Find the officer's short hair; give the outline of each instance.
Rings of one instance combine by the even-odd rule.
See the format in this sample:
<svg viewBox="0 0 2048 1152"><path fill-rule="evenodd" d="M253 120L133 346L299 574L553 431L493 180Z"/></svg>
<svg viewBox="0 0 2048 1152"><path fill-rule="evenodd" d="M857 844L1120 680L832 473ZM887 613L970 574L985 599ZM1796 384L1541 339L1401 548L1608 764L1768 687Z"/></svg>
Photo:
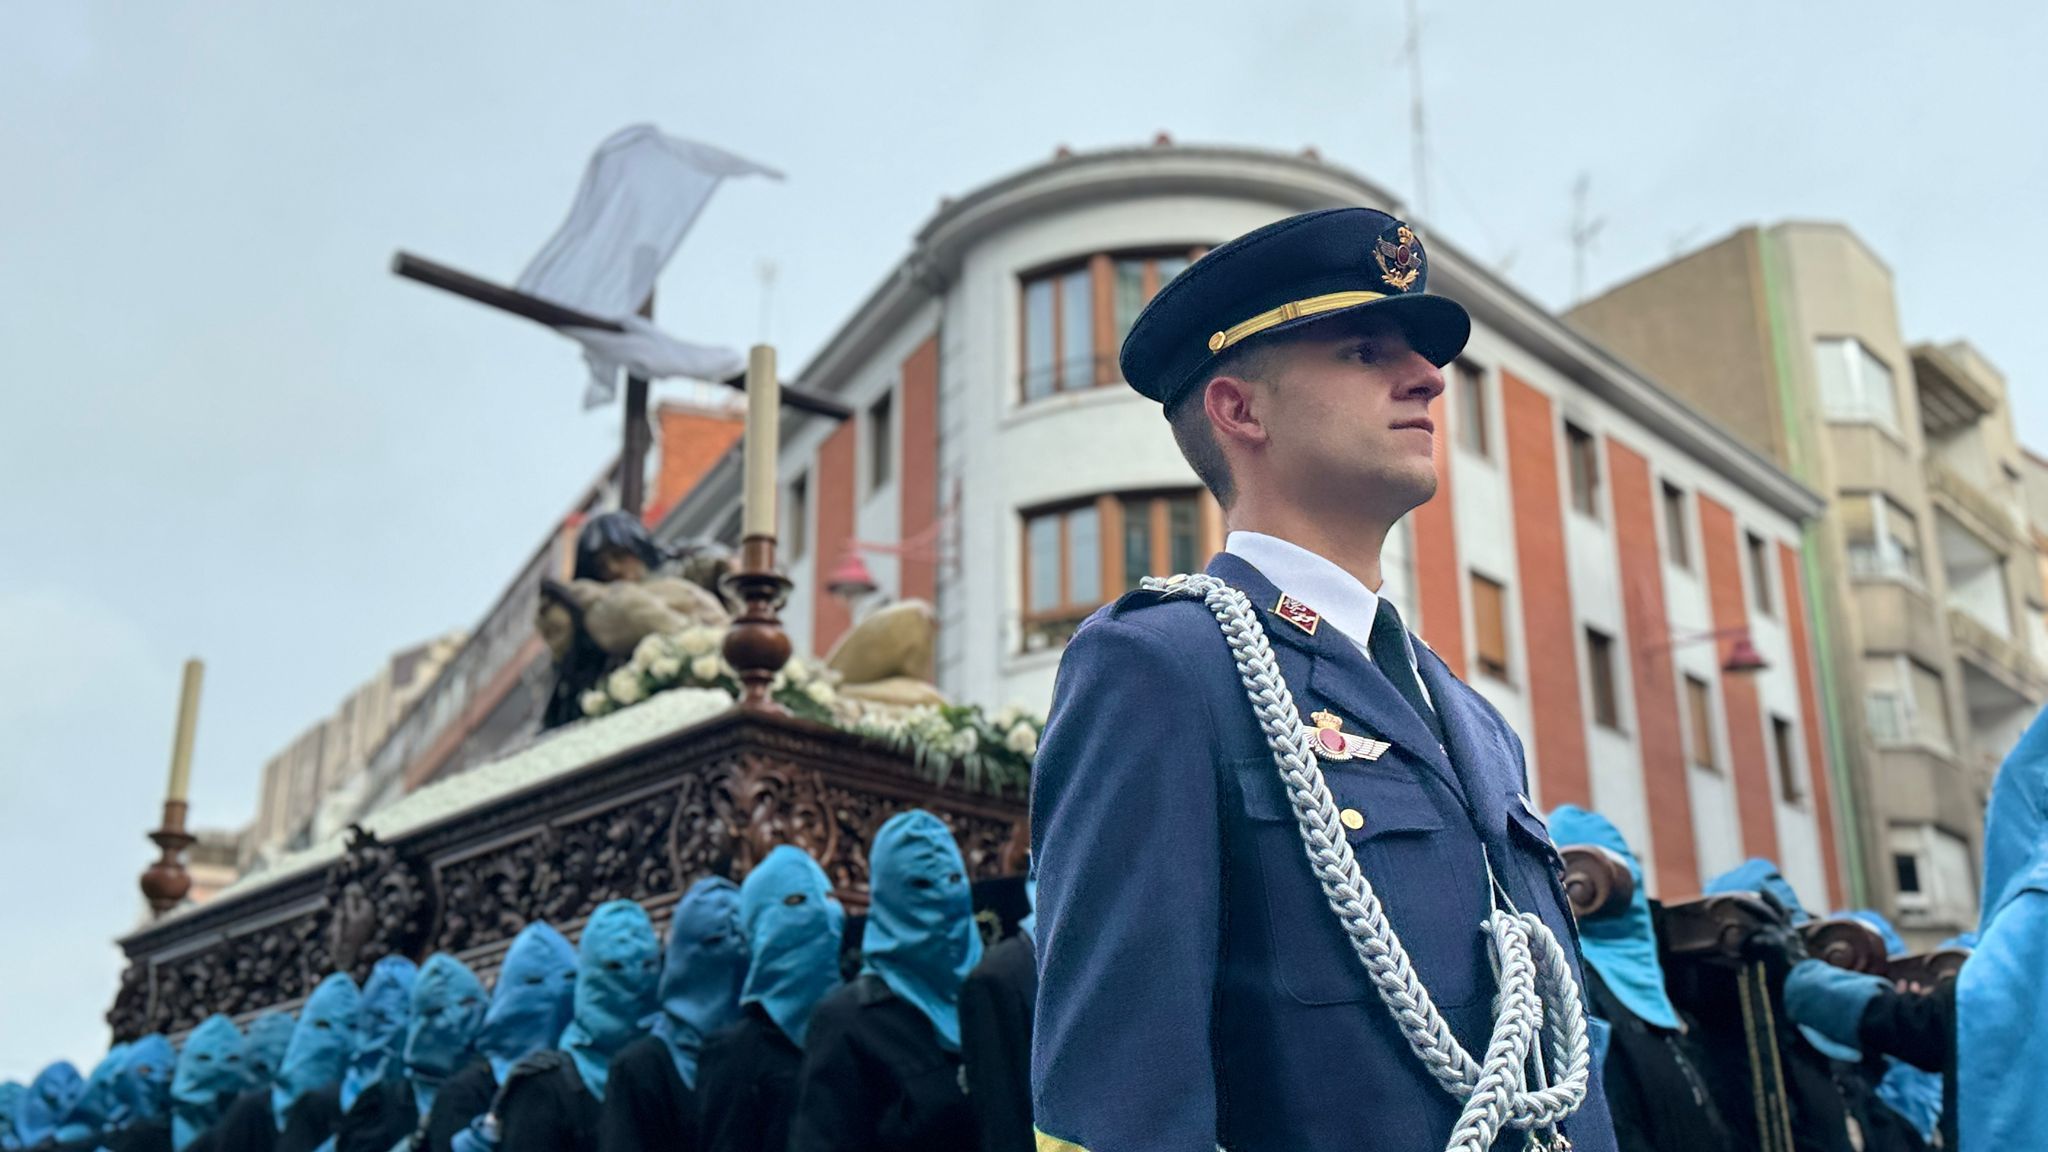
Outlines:
<svg viewBox="0 0 2048 1152"><path fill-rule="evenodd" d="M1235 483L1214 428L1207 415L1203 399L1208 381L1222 375L1246 379L1264 379L1278 364L1273 342L1259 341L1241 345L1220 356L1201 386L1191 389L1176 401L1166 413L1178 449L1204 485L1224 509L1231 508L1236 496Z"/></svg>

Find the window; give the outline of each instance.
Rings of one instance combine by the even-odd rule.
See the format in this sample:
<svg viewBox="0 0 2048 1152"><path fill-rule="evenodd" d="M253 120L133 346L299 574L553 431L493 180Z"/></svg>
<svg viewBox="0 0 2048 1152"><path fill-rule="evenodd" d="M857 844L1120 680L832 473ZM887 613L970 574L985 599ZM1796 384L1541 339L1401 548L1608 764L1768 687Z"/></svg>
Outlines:
<svg viewBox="0 0 2048 1152"><path fill-rule="evenodd" d="M1454 426L1457 446L1479 458L1490 458L1487 415L1488 411L1485 377L1480 368L1468 361L1459 360L1454 363L1452 388L1455 411Z"/></svg>
<svg viewBox="0 0 2048 1152"><path fill-rule="evenodd" d="M1480 671L1502 682L1511 682L1507 639L1505 591L1501 584L1475 572L1470 574L1471 598L1475 629L1475 661Z"/></svg>
<svg viewBox="0 0 2048 1152"><path fill-rule="evenodd" d="M1134 590L1144 577L1196 572L1203 560L1198 492L1182 492L1157 495L1120 497L1123 532L1121 588Z"/></svg>
<svg viewBox="0 0 2048 1152"><path fill-rule="evenodd" d="M1892 371L1859 341L1847 338L1819 340L1816 345L1816 377L1824 416L1831 421L1874 423L1896 431L1898 425Z"/></svg>
<svg viewBox="0 0 2048 1152"><path fill-rule="evenodd" d="M1587 628L1585 632L1594 721L1601 726L1617 731L1620 727L1612 638L1596 629Z"/></svg>
<svg viewBox="0 0 2048 1152"><path fill-rule="evenodd" d="M1207 493L1192 488L1160 492L1113 494L1028 513L1024 518L1024 648L1029 651L1063 643L1078 623L1103 602L1136 586L1144 576L1198 571L1205 556L1221 546L1220 533L1203 514Z"/></svg>
<svg viewBox="0 0 2048 1152"><path fill-rule="evenodd" d="M787 519L783 527L788 550L788 558L793 561L803 557L806 548L808 521L808 495L807 476L800 476L790 484L787 506Z"/></svg>
<svg viewBox="0 0 2048 1152"><path fill-rule="evenodd" d="M1901 917L1908 925L1959 927L1977 922L1976 878L1966 840L1930 824L1892 825L1887 838Z"/></svg>
<svg viewBox="0 0 2048 1152"><path fill-rule="evenodd" d="M1926 896L1921 882L1918 857L1912 853L1895 853L1893 855L1894 873L1900 907L1925 907Z"/></svg>
<svg viewBox="0 0 2048 1152"><path fill-rule="evenodd" d="M1789 804L1799 804L1804 800L1805 792L1803 774L1796 750L1794 726L1790 720L1774 714L1770 717L1771 735L1771 748L1780 791L1780 799Z"/></svg>
<svg viewBox="0 0 2048 1152"><path fill-rule="evenodd" d="M1876 493L1844 494L1837 507L1836 514L1841 524L1851 573L1857 577L1896 580L1918 585L1924 582L1921 553L1918 542L1917 522L1912 514L1887 497Z"/></svg>
<svg viewBox="0 0 2048 1152"><path fill-rule="evenodd" d="M1102 255L1025 279L1022 305L1023 399L1028 402L1062 392L1082 390L1116 381L1116 360L1121 343L1147 302L1190 263L1190 250L1178 249L1166 252Z"/></svg>
<svg viewBox="0 0 2048 1152"><path fill-rule="evenodd" d="M1714 751L1711 689L1706 681L1688 674L1684 678L1688 725L1688 758L1690 763L1701 768L1718 771L1718 764Z"/></svg>
<svg viewBox="0 0 2048 1152"><path fill-rule="evenodd" d="M1599 497L1599 465L1597 457L1597 440L1591 433L1570 422L1566 422L1565 433L1570 479L1572 507L1583 514L1596 518L1600 516Z"/></svg>
<svg viewBox="0 0 2048 1152"><path fill-rule="evenodd" d="M1765 617L1774 615L1768 544L1765 540L1753 533L1744 533L1749 568L1752 600L1758 614Z"/></svg>
<svg viewBox="0 0 2048 1152"><path fill-rule="evenodd" d="M893 411L893 392L885 392L869 409L867 414L868 436L869 487L871 492L885 487L893 477L894 458Z"/></svg>
<svg viewBox="0 0 2048 1152"><path fill-rule="evenodd" d="M1688 503L1685 491L1668 481L1661 483L1661 496L1663 507L1666 556L1669 563L1682 570L1691 570L1687 513Z"/></svg>
<svg viewBox="0 0 2048 1152"><path fill-rule="evenodd" d="M1945 750L1952 749L1945 685L1939 673L1904 655L1865 658L1864 664L1866 719L1874 740L1881 745L1918 744Z"/></svg>

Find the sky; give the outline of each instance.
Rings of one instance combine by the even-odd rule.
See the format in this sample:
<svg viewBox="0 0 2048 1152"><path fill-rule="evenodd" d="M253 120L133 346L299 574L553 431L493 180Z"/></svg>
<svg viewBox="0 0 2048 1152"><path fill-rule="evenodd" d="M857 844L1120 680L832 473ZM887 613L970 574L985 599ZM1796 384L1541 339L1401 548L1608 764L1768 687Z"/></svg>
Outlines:
<svg viewBox="0 0 2048 1152"><path fill-rule="evenodd" d="M195 824L233 827L251 818L261 764L406 644L473 622L615 446L617 411L582 412L579 353L549 331L392 277L387 262L399 247L509 282L562 219L590 149L616 128L642 121L751 156L789 175L722 187L660 283L657 318L683 338L741 345L766 337L799 365L893 265L936 204L1054 153L1173 139L1319 152L1408 198L1415 195L1402 3L1184 0L725 4L624 0L313 4L8 0L0 15L0 791L0 1078L28 1079L48 1059L98 1060L121 962L112 940L135 925L166 773L182 660L208 661L192 793ZM2032 120L2047 103L2048 5L1734 0L1714 6L1421 0L1428 190L1414 216L1554 308L1571 302L1573 184L1583 173L1600 233L1585 255L1590 292L1754 222L1843 220L1890 263L1909 340L1967 337L2007 372L2023 441L2048 448L2048 328L2033 315L2048 254L2048 153Z"/></svg>

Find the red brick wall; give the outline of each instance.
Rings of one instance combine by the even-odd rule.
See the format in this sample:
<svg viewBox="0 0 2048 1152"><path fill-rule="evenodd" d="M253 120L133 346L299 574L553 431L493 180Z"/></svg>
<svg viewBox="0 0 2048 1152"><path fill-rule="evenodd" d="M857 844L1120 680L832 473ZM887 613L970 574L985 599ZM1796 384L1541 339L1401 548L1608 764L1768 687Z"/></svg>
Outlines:
<svg viewBox="0 0 2048 1152"><path fill-rule="evenodd" d="M1545 806L1567 803L1591 806L1589 762L1579 694L1575 616L1571 605L1555 422L1549 397L1504 370L1500 375L1509 481L1520 570L1517 577L1528 664L1515 672L1526 685L1530 704L1533 742Z"/></svg>
<svg viewBox="0 0 2048 1152"><path fill-rule="evenodd" d="M908 541L928 530L938 515L937 405L939 374L937 335L924 341L902 364L899 396L901 447L899 455L900 537ZM901 558L900 596L919 599L936 601L936 566L931 560L905 556Z"/></svg>
<svg viewBox="0 0 2048 1152"><path fill-rule="evenodd" d="M1801 708L1801 726L1805 737L1813 813L1820 839L1830 908L1841 907L1844 900L1831 799L1831 790L1823 739L1824 717L1819 704L1816 667L1808 629L1802 567L1794 549L1781 543L1778 547L1780 576L1789 640L1798 680Z"/></svg>
<svg viewBox="0 0 2048 1152"><path fill-rule="evenodd" d="M655 412L659 450L659 458L653 491L646 504L644 518L652 525L695 487L702 477L740 441L744 427L743 412L707 411L684 405L661 404Z"/></svg>
<svg viewBox="0 0 2048 1152"><path fill-rule="evenodd" d="M820 447L811 487L816 507L816 531L809 558L813 588L813 652L825 655L851 624L846 604L827 590L826 581L848 549L854 535L856 492L856 443L863 421L853 419L842 422Z"/></svg>
<svg viewBox="0 0 2048 1152"><path fill-rule="evenodd" d="M1643 861L1663 896L1685 896L1699 891L1698 857L1669 634L1669 619L1662 581L1662 562L1651 477L1645 458L1610 437L1606 442L1626 628L1634 702L1634 712L1651 834L1651 857Z"/></svg>
<svg viewBox="0 0 2048 1152"><path fill-rule="evenodd" d="M1767 759L1759 695L1751 675L1723 675L1719 676L1728 738L1728 750L1745 854L1778 860L1778 847L1775 826L1775 789ZM1740 548L1732 512L1703 494L1697 500L1712 623L1716 632L1747 627L1747 606L1740 564ZM1724 659L1733 640L1722 640L1717 648Z"/></svg>
<svg viewBox="0 0 2048 1152"><path fill-rule="evenodd" d="M1437 428L1434 451L1438 488L1435 497L1411 513L1417 607L1420 615L1421 635L1454 674L1462 679L1466 674L1466 648L1461 605L1463 577L1459 562L1452 508L1451 438L1446 419L1447 406L1441 395L1431 404L1431 417Z"/></svg>

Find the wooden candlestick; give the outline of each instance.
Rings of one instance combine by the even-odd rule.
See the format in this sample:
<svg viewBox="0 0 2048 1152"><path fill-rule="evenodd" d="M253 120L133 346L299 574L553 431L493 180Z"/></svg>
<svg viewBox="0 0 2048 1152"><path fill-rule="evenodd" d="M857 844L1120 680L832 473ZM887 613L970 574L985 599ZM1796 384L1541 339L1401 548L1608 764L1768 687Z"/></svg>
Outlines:
<svg viewBox="0 0 2048 1152"><path fill-rule="evenodd" d="M773 534L750 534L743 538L737 564L725 579L742 605L742 611L727 631L722 653L742 682L741 708L766 712L785 711L770 697L770 686L792 653L792 644L779 619L779 610L792 583L775 568L777 539Z"/></svg>
<svg viewBox="0 0 2048 1152"><path fill-rule="evenodd" d="M168 800L164 803L161 828L149 834L149 839L160 848L160 856L140 877L140 887L155 916L160 917L179 905L191 889L191 880L181 855L196 839L186 832L187 805L184 800Z"/></svg>

